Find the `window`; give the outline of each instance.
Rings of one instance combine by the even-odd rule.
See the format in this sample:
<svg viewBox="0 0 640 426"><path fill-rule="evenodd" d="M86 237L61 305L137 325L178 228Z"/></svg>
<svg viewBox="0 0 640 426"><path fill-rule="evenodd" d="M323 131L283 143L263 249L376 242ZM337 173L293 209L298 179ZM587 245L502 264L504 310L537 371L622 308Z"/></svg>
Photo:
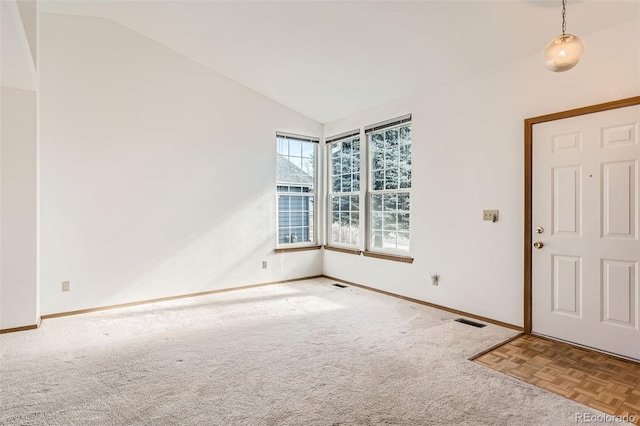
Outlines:
<svg viewBox="0 0 640 426"><path fill-rule="evenodd" d="M286 135L278 133L276 137L277 143L276 187L277 191L277 246L290 245L308 245L315 242L314 219L314 207L316 186L315 181L316 155L318 140L301 136Z"/></svg>
<svg viewBox="0 0 640 426"><path fill-rule="evenodd" d="M367 246L369 250L394 254L408 254L410 247L410 201L411 179L411 115L364 128L368 142L369 153L368 218L368 242Z"/></svg>
<svg viewBox="0 0 640 426"><path fill-rule="evenodd" d="M332 138L326 141L328 146L329 186L329 201L328 199L330 223L328 240L330 245L358 247L360 243L360 139L359 132L351 132L350 134Z"/></svg>

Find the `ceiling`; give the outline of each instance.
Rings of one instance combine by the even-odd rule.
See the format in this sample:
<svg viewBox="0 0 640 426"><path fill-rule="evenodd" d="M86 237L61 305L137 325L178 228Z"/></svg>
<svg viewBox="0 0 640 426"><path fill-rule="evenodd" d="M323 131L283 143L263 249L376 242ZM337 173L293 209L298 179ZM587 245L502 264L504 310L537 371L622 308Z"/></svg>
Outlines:
<svg viewBox="0 0 640 426"><path fill-rule="evenodd" d="M110 18L220 73L321 123L326 123L416 92L427 90L457 79L497 67L504 63L542 51L546 43L561 32L561 1L516 0L508 1L271 1L78 1L66 2L49 0L39 3L40 12L84 15ZM567 32L582 35L589 49L587 34L640 16L640 1L584 1L568 1L567 10Z"/></svg>

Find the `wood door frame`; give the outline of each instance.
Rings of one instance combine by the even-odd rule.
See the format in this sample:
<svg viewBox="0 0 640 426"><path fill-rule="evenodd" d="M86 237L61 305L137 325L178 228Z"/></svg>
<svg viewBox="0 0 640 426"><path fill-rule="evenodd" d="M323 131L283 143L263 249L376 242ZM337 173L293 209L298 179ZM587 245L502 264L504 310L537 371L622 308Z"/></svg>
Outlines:
<svg viewBox="0 0 640 426"><path fill-rule="evenodd" d="M640 96L579 108L525 119L524 124L524 240L524 333L531 334L532 328L532 237L531 233L532 227L532 198L533 136L533 126L536 124L568 118L626 107L640 105Z"/></svg>

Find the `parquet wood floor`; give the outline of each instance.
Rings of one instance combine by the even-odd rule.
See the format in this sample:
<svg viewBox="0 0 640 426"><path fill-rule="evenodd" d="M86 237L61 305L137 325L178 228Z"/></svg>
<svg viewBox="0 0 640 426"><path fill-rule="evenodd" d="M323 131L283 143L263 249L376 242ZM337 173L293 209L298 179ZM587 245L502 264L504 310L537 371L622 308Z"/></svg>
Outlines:
<svg viewBox="0 0 640 426"><path fill-rule="evenodd" d="M565 343L530 335L523 335L474 359L478 363L554 393L612 415L635 417L635 424L640 424L640 364L624 360L587 349L578 347Z"/></svg>

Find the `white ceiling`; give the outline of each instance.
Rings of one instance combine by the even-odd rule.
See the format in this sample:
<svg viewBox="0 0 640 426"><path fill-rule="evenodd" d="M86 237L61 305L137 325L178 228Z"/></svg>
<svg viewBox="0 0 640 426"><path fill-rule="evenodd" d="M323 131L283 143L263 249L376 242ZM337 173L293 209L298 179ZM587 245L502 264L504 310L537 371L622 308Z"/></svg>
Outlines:
<svg viewBox="0 0 640 426"><path fill-rule="evenodd" d="M534 53L541 52L546 43L561 32L561 1L516 0L510 1L285 1L281 2L265 1L84 1L64 2L48 0L40 3L40 12L75 14L110 18L195 60L323 124L413 93L429 89ZM604 1L568 1L567 12L567 32L583 36L589 49L587 34L625 21L639 18L640 0Z"/></svg>

